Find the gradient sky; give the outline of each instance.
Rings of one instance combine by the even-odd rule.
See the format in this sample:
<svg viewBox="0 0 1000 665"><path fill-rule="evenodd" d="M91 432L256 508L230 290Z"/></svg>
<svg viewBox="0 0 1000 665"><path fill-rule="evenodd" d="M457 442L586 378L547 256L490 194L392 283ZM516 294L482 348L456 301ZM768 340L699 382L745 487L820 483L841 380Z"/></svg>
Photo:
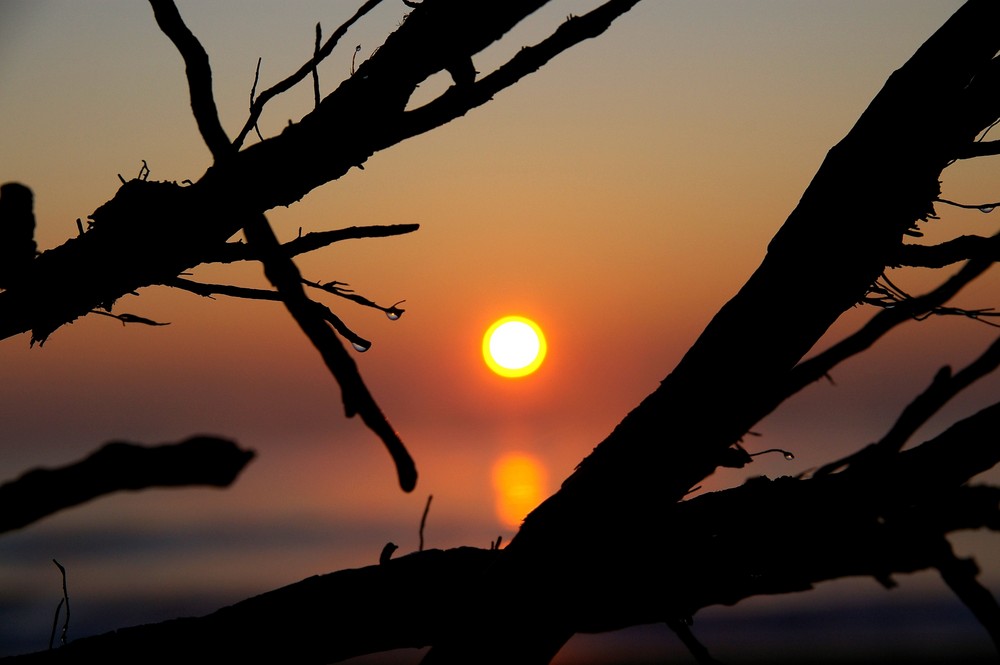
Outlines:
<svg viewBox="0 0 1000 665"><path fill-rule="evenodd" d="M112 438L156 443L206 432L234 438L259 455L232 489L156 491L109 497L0 538L0 652L44 647L60 588L52 556L68 568L76 634L199 612L317 573L375 562L386 540L411 551L427 494L435 495L425 534L428 547L481 546L515 531L496 512L492 468L504 454L523 453L540 461L546 496L640 399L656 388L717 309L747 278L830 147L846 133L885 80L961 3L941 0L707 2L646 0L599 38L581 45L463 119L376 155L364 167L269 216L280 236L360 224L420 223L420 232L399 238L349 241L300 260L306 277L342 281L385 305L405 299L406 314L397 322L348 302L332 303L343 319L375 345L357 360L370 388L414 454L421 476L415 493L404 495L381 444L357 421L343 418L338 388L291 319L274 303L205 299L160 288L122 299L115 309L172 323L160 328L130 327L93 315L57 331L43 348L29 349L27 335L0 342L0 478L12 478L30 467L66 464ZM40 249L56 246L146 160L154 180L198 179L210 162L190 114L182 62L142 1L0 0L0 182L19 181L34 189ZM966 364L995 338L995 329L963 320L932 320L895 333L873 352L834 371L837 386L815 385L759 425L754 446L790 448L797 459L762 458L746 471L717 474L705 489L726 487L749 475L798 473L877 439L941 364ZM221 120L232 136L244 122L257 57L264 87L297 68L310 54L317 20L329 35L358 2L178 2L182 15L211 55ZM480 335L494 319L514 313L530 316L546 329L550 355L536 375L515 381L492 376L480 360ZM906 577L907 590L885 594L872 581L827 586L810 597L743 603L729 615L746 616L837 606L862 593L889 605L935 597L941 585L932 575ZM406 7L390 0L348 35L320 71L325 93L349 73L355 44L366 58L401 19ZM523 45L537 42L570 13L581 14L596 3L559 1L474 62L483 73ZM944 196L961 201L998 200L997 161L982 160L946 171ZM994 377L967 391L921 432L921 439L994 399L1000 384ZM259 125L267 137L312 107L308 84L269 106ZM996 219L974 212L944 210L932 237L995 232ZM961 536L959 550L975 547L987 581L1000 586L996 539ZM199 270L201 280L264 285L257 266ZM969 306L993 306L1000 287L994 275L962 297ZM834 328L829 339L847 333L872 313L858 308ZM918 293L934 279L917 271L892 277ZM421 87L426 99L448 83L439 76ZM665 636L663 654L681 649ZM968 644L989 642L973 629Z"/></svg>

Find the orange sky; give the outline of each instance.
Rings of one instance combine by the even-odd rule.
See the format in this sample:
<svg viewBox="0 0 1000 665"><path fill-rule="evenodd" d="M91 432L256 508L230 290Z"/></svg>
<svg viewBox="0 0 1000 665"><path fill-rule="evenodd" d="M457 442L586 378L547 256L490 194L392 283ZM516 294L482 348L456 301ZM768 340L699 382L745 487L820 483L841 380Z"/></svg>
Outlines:
<svg viewBox="0 0 1000 665"><path fill-rule="evenodd" d="M359 224L420 223L420 232L399 238L349 241L299 261L308 278L349 282L358 292L387 305L405 298L401 321L343 302L334 309L375 346L358 360L363 376L414 454L421 476L413 495L400 493L387 454L359 422L344 420L336 385L280 306L148 289L116 309L172 323L159 329L125 327L105 317L89 317L57 332L42 349L29 349L27 336L0 341L1 477L10 478L31 466L67 463L107 440L170 441L203 431L233 437L260 454L232 490L157 491L105 499L0 539L0 587L17 600L19 627L38 624L46 639L52 605L35 597L58 592L50 557L67 563L80 604L124 590L142 596L168 585L178 597L209 582L221 591L203 609L322 571L374 562L388 539L412 551L426 495L435 495L426 532L428 546L481 545L514 531L494 513L492 466L503 453L527 453L545 464L546 495L672 367L712 314L744 282L830 146L846 132L887 77L961 3L936 0L703 2L646 0L596 41L583 44L463 119L391 149L291 207L268 215L280 236ZM39 247L50 248L76 232L75 222L115 194L119 175L134 177L145 159L155 180L198 179L209 161L188 110L182 63L142 2L2 1L0 17L0 182L20 181L35 189ZM879 436L940 364L968 362L996 336L992 328L963 321L930 321L883 344L877 353L835 371L838 387L816 386L760 425L760 446L793 449L796 462L760 458L749 473L795 473L827 461ZM177 3L212 58L221 118L232 135L242 123L258 56L264 85L292 71L310 54L316 20L329 32L353 11L355 3L236 3ZM537 374L514 382L490 374L480 359L481 334L494 319L513 312L530 316L546 330L550 355ZM366 58L403 15L402 4L389 2L343 41L321 72L325 92L348 72L354 44ZM502 46L475 62L481 72L594 2L557 2ZM947 172L944 195L957 200L997 200L995 160ZM267 110L259 126L269 136L310 108L308 85ZM955 401L946 414L959 418L997 394L996 378ZM945 211L952 229L987 234L997 227L992 216ZM256 266L200 271L200 279L263 285ZM978 286L969 303L995 305L996 279ZM869 314L854 311L836 333L845 333ZM918 291L931 282L916 274L900 279ZM739 482L744 474L719 475L712 486Z"/></svg>

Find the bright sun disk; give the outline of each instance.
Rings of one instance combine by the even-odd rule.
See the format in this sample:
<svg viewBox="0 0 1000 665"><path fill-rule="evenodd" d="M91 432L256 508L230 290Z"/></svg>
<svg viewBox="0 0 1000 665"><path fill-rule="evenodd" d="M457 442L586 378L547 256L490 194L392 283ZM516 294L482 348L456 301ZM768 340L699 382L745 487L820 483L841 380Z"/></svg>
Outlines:
<svg viewBox="0 0 1000 665"><path fill-rule="evenodd" d="M522 316L506 316L493 323L486 332L483 339L483 357L490 369L501 376L513 378L526 376L536 371L543 361L547 351L546 340L539 326L533 321Z"/></svg>

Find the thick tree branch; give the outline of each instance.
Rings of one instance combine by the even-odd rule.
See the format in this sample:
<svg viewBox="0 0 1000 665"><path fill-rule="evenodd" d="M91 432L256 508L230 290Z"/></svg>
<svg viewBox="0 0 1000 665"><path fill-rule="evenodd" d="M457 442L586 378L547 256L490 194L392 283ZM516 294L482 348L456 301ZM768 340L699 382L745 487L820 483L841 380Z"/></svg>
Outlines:
<svg viewBox="0 0 1000 665"><path fill-rule="evenodd" d="M136 444L121 442L108 443L87 458L69 466L53 469L38 469L27 472L22 477L0 486L0 533L20 528L61 510L81 504L101 496L124 490L134 491L155 487L206 485L225 487L231 484L255 454L241 449L230 440L198 435L179 443L146 447Z"/></svg>
<svg viewBox="0 0 1000 665"><path fill-rule="evenodd" d="M1000 488L963 486L966 480L1000 461L994 434L1000 426L1000 404L984 410L913 450L902 453L884 476L849 472L820 479L755 479L733 489L703 495L673 507L669 530L652 525L644 532L645 548L610 548L607 566L593 570L585 583L567 587L572 603L566 619L571 632L602 632L632 625L676 621L710 605L731 604L752 596L805 590L820 582L850 576L887 577L946 565L940 549L941 536L959 529L1000 527ZM66 648L1 661L6 663L141 662L176 662L196 643L201 657L210 661L334 662L362 654L399 648L433 645L449 638L449 628L466 615L483 616L508 589L494 586L488 572L501 561L503 550L463 548L445 551L427 550L388 560L382 564L318 576L244 601L205 617L125 629L71 643ZM529 572L529 582L539 583L538 573Z"/></svg>
<svg viewBox="0 0 1000 665"><path fill-rule="evenodd" d="M972 142L985 127L969 123L970 108L957 102L973 79L1000 49L1000 2L971 0L923 45L912 58L891 77L846 137L830 151L796 208L769 245L767 256L737 295L724 306L661 386L633 410L575 471L555 494L533 511L491 572L490 580L511 590L510 598L518 598L518 609L500 602L488 616L457 626L451 641L433 649L427 663L463 663L476 658L490 645L490 661L498 663L548 649L548 637L569 638L574 628L563 619L578 601L571 587L592 568L602 568L618 549L633 551L645 547L649 524L665 519L671 507L724 460L726 453L755 423L783 401L790 371L842 313L859 302L896 254L905 233L933 213L941 172L952 160L956 147ZM844 191L867 202L864 210L844 210ZM546 599L521 610L526 595ZM535 588L522 584L529 570L535 572ZM573 548L582 541L596 542L592 548ZM731 563L729 557L717 561L720 569Z"/></svg>

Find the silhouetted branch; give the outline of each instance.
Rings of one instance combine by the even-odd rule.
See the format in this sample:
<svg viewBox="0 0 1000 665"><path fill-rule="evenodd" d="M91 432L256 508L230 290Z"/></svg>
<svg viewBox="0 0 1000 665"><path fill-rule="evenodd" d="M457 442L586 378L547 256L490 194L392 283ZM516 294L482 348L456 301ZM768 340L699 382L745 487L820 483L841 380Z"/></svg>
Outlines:
<svg viewBox="0 0 1000 665"><path fill-rule="evenodd" d="M901 323L922 317L954 296L965 286L984 273L992 264L992 260L978 259L969 262L950 278L933 290L921 296L911 298L890 309L884 309L869 320L861 329L822 352L797 364L789 373L783 391L784 398L791 396L810 384L824 377L841 362L868 349L883 336Z"/></svg>
<svg viewBox="0 0 1000 665"><path fill-rule="evenodd" d="M375 402L360 376L354 362L327 323L337 324L340 320L326 308L310 300L302 289L302 278L292 259L283 251L264 215L259 215L245 226L244 231L248 241L262 260L266 276L276 288L287 309L316 348L341 387L343 404L348 417L358 414L370 429L383 441L395 464L401 488L408 492L414 488L417 476L414 464L399 437ZM353 334L344 326L337 331Z"/></svg>
<svg viewBox="0 0 1000 665"><path fill-rule="evenodd" d="M390 237L410 233L420 229L418 224L356 226L325 231L311 232L281 244L282 249L291 257L317 250L343 240L354 239ZM215 248L200 257L201 263L229 263L258 259L251 247L243 242L230 242Z"/></svg>
<svg viewBox="0 0 1000 665"><path fill-rule="evenodd" d="M940 556L935 566L946 584L969 609L989 634L997 651L1000 652L1000 607L992 593L976 579L980 571L973 559L961 559L956 556L946 539L940 537Z"/></svg>
<svg viewBox="0 0 1000 665"><path fill-rule="evenodd" d="M148 318L128 313L116 314L100 310L92 310L90 313L109 317L121 321L123 325L131 323L139 324L154 327L170 325L169 322L158 322Z"/></svg>
<svg viewBox="0 0 1000 665"><path fill-rule="evenodd" d="M192 112L204 141L216 161L220 161L234 152L219 119L212 88L212 75L208 56L202 45L184 23L173 0L149 0L158 25L164 33L174 44L184 59L191 101Z"/></svg>
<svg viewBox="0 0 1000 665"><path fill-rule="evenodd" d="M964 146L955 153L955 159L966 159L984 156L990 156L1000 154L1000 140L985 141L968 144Z"/></svg>
<svg viewBox="0 0 1000 665"><path fill-rule="evenodd" d="M585 583L566 586L568 612L563 617L573 632L601 632L633 625L674 621L711 605L732 604L752 596L805 590L822 581L850 576L880 577L940 567L947 569L940 545L942 535L959 529L1000 527L999 488L964 485L969 478L1000 461L994 435L1000 425L1000 406L995 404L918 447L902 453L883 477L851 472L819 479L752 479L742 486L697 497L672 508L669 528L646 529L643 548L624 548L602 540L600 525L585 546L601 554ZM63 649L0 661L4 663L175 663L197 643L200 657L213 662L332 662L384 650L440 644L463 616L483 616L506 590L486 574L502 559L504 550L460 548L444 551L431 549L383 560L377 565L316 576L244 601L206 616L118 630L104 635L76 640ZM523 608L550 601L539 581L546 571L530 571L518 602ZM968 566L948 581L953 588L978 584ZM398 611L417 598L434 598L416 611Z"/></svg>
<svg viewBox="0 0 1000 665"><path fill-rule="evenodd" d="M340 39L352 25L379 4L383 0L367 0L352 17L338 28L321 48L319 49L320 27L317 23L317 46L313 57L298 70L290 76L264 91L255 99L251 92L251 101L250 116L232 144L233 149L240 149L250 129L255 128L265 105L269 100L289 90L311 73L314 77L316 102L317 108L319 104L319 88L317 68L320 62L330 55ZM257 67L257 77L259 77L260 60ZM255 78L254 89L256 89L257 78Z"/></svg>
<svg viewBox="0 0 1000 665"><path fill-rule="evenodd" d="M211 298L216 295L223 295L236 298L255 300L260 300L281 302L282 298L277 291L222 284L202 283L178 277L164 282L164 286L184 290L205 297Z"/></svg>
<svg viewBox="0 0 1000 665"><path fill-rule="evenodd" d="M552 35L536 45L523 48L506 63L474 83L453 86L435 100L403 114L403 119L398 123L394 141L416 135L460 117L472 109L489 101L498 93L514 84L526 76L537 71L559 54L584 41L598 36L606 30L615 19L629 11L640 0L612 0L583 15L569 17Z"/></svg>
<svg viewBox="0 0 1000 665"><path fill-rule="evenodd" d="M1000 340L997 340L977 359L953 375L949 367L945 366L935 375L929 387L906 407L890 430L878 441L840 460L826 464L815 471L814 476L824 476L850 465L861 464L877 467L885 465L894 453L902 449L908 439L952 398L975 381L994 371L1000 364Z"/></svg>
<svg viewBox="0 0 1000 665"><path fill-rule="evenodd" d="M938 268L964 260L980 259L992 262L1000 261L1000 234L988 238L977 236L963 236L932 246L903 244L893 265L919 267Z"/></svg>
<svg viewBox="0 0 1000 665"><path fill-rule="evenodd" d="M233 442L215 437L199 436L177 443L148 447L122 442L108 443L87 458L69 466L53 469L36 469L0 487L0 533L20 528L51 514L104 495L123 490L139 490L154 487L197 485L229 486L255 453L241 450Z"/></svg>
<svg viewBox="0 0 1000 665"><path fill-rule="evenodd" d="M29 272L36 254L37 247L34 239L35 223L33 208L33 192L27 187L18 183L6 183L0 186L0 287L5 289L30 280Z"/></svg>

